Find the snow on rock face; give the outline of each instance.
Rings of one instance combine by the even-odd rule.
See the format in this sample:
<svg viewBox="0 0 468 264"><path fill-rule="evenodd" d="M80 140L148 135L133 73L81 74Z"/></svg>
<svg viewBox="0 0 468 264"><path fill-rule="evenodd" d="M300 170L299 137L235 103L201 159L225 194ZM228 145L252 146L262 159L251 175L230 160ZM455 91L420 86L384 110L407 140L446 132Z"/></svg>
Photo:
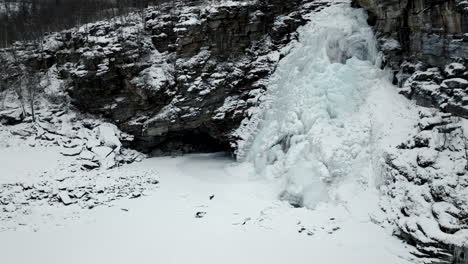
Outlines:
<svg viewBox="0 0 468 264"><path fill-rule="evenodd" d="M449 78L451 79L446 79L442 82L441 86L446 88L447 89L454 89L459 88L463 89L467 87L468 87L468 81L464 79L460 78Z"/></svg>
<svg viewBox="0 0 468 264"><path fill-rule="evenodd" d="M445 74L449 77L453 77L463 75L466 70L466 68L463 64L454 62L447 65L446 66L444 70Z"/></svg>
<svg viewBox="0 0 468 264"><path fill-rule="evenodd" d="M83 111L99 115L115 123L119 129L137 137L130 145L141 151L150 152L157 147L161 149L173 149L177 152L198 147L177 146L178 142L184 141L189 135L200 134L209 139L205 145L215 145L210 149L228 151L236 148L234 131L248 114L248 109L258 104L257 95L251 91L265 90L264 81L274 70L280 58L276 51L295 38L295 29L306 22L304 15L324 3L308 4L292 0L280 1L233 1L233 5L226 1L207 6L204 1L187 3L179 1L148 8L144 24L138 14L131 14L126 18L92 23L73 29L48 35L42 52L35 47L18 44L15 48L20 63L44 74L43 83L48 86L45 92L52 97L56 94L71 96L71 103ZM9 66L0 68L2 79L13 87L16 74L22 75L13 62L10 52L6 50L0 54L0 62ZM237 98L237 103L228 102L226 98ZM280 16L282 23L274 23ZM173 109L170 115L166 115L168 109Z"/></svg>
<svg viewBox="0 0 468 264"><path fill-rule="evenodd" d="M452 247L463 247L468 239L468 225L466 221L468 214L468 189L466 143L466 120L441 113L434 109L419 112L422 121L429 117L444 121L436 122L434 126L419 125L421 131L412 135L409 140L399 145L392 155L388 156L384 173L386 177L386 184L381 187L386 195L382 201L382 208L386 211L389 221L396 224L402 237L411 242L416 244L419 250L428 256L441 258L451 261L459 256L453 252Z"/></svg>
<svg viewBox="0 0 468 264"><path fill-rule="evenodd" d="M430 67L420 62L416 65L408 62L407 61L396 76L401 86L400 93L413 100L419 105L426 107L436 107L441 109L442 111L466 118L468 118L468 76L463 63L456 62L446 65L444 72L437 67Z"/></svg>

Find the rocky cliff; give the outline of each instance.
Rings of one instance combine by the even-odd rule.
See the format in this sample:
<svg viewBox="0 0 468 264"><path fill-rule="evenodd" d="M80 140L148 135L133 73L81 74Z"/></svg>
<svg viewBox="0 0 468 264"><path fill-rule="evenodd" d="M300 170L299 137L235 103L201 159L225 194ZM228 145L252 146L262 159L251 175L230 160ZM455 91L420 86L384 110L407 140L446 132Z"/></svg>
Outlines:
<svg viewBox="0 0 468 264"><path fill-rule="evenodd" d="M386 65L395 70L395 76L394 83L403 88L400 92L411 99L415 99L419 105L439 108L444 111L463 117L468 117L467 100L465 91L468 74L466 67L468 55L468 2L456 0L442 1L427 1L411 0L403 1L363 0L354 0L354 5L366 8L369 13L368 22L375 27L381 50L385 56Z"/></svg>
<svg viewBox="0 0 468 264"><path fill-rule="evenodd" d="M164 153L177 152L233 150L236 139L233 132L248 114L248 109L257 103L259 95L264 92L266 79L274 70L282 55L279 50L295 37L295 29L305 22L304 13L321 5L307 4L298 0L280 1L230 1L207 5L203 1L162 5L149 8L143 12L112 20L85 25L77 29L69 30L47 36L39 47L19 44L8 50L4 50L1 64L10 66L3 68L2 80L5 86L12 85L22 74L24 68L40 71L49 76L54 76L55 83L67 98L80 110L101 116L115 123L124 131L136 136L131 146L145 152Z"/></svg>
<svg viewBox="0 0 468 264"><path fill-rule="evenodd" d="M440 109L441 111L429 110L420 113L419 133L398 147L394 153L388 153L386 164L387 183L384 189L389 198L385 211L396 216L392 221L398 228L398 234L419 249L421 255L435 258L444 263L466 263L466 242L462 237L466 230L466 194L466 176L467 145L466 134L461 125L468 117L468 73L466 69L468 56L468 2L456 0L354 0L354 5L366 8L368 12L368 23L374 27L386 66L394 70L395 75L394 83L398 85L399 92L421 106Z"/></svg>
<svg viewBox="0 0 468 264"><path fill-rule="evenodd" d="M421 60L434 66L443 66L456 58L465 58L468 53L468 11L468 2L457 0L389 0L354 0L355 5L363 7L367 9L369 13L369 23L375 26L376 30L379 34L382 49L387 55L389 62L392 67L397 67L405 60L409 58Z"/></svg>

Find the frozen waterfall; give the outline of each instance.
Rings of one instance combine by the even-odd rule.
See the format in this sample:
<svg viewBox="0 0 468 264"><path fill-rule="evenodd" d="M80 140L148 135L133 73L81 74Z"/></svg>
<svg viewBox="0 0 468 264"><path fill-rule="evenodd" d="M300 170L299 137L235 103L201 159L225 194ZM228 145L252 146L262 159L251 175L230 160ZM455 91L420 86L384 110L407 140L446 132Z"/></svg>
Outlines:
<svg viewBox="0 0 468 264"><path fill-rule="evenodd" d="M401 141L412 127L413 106L399 95L389 81L389 73L379 69L376 42L372 30L366 22L367 16L363 10L351 8L348 2L336 3L310 15L310 22L299 30L300 38L286 57L282 60L270 82L256 134L245 151L245 159L253 163L258 173L270 179L277 179L282 187L279 191L280 197L298 206L314 208L319 202L344 199L339 194L340 186L349 183L366 188L378 184L382 150L386 147Z"/></svg>

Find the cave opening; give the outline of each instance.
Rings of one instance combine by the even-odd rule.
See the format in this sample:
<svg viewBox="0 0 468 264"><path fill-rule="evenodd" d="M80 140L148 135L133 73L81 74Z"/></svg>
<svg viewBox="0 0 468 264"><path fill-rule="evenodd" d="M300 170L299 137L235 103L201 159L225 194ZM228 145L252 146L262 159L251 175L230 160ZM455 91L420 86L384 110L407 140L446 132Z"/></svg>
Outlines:
<svg viewBox="0 0 468 264"><path fill-rule="evenodd" d="M213 137L205 131L195 129L190 131L186 131L172 132L163 136L141 137L136 137L134 143L133 141L134 148L142 152L146 153L152 157L165 156L175 156L193 153L210 153L221 152L232 153L232 150L228 142Z"/></svg>

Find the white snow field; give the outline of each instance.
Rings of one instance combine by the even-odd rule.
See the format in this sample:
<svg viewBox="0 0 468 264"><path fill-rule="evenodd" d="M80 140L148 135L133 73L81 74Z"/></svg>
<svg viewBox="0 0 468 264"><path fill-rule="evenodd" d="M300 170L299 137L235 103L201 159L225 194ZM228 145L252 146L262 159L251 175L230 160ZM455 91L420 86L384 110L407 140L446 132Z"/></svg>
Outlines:
<svg viewBox="0 0 468 264"><path fill-rule="evenodd" d="M0 263L10 264L51 263L248 263L386 264L413 263L417 260L410 254L412 249L393 236L391 228L385 226L383 213L379 207L379 172L384 150L403 141L414 128L418 110L408 101L399 95L389 81L389 73L378 69L377 54L374 38L363 11L352 9L347 2L333 5L311 16L311 22L299 29L300 39L282 61L272 79L266 99L251 123L257 133L245 136L243 161L236 162L222 154L189 155L175 158L153 158L129 165L123 170L115 170L116 177L128 170L135 174L156 171L160 186L137 199L121 199L87 211L73 205L61 208L34 210L16 230L11 229L0 233ZM289 202L306 207L295 208Z"/></svg>
<svg viewBox="0 0 468 264"><path fill-rule="evenodd" d="M57 166L57 162L63 157L59 152L60 148L40 147L21 147L23 148L12 147L6 148L0 149L1 165L0 174L1 172L0 180L0 184L5 183L17 182L20 178L23 181L28 181L44 171L51 170ZM24 164L26 160L28 164Z"/></svg>
<svg viewBox="0 0 468 264"><path fill-rule="evenodd" d="M15 231L5 231L0 234L1 262L10 264L23 263L141 263L335 263L409 263L410 255L402 243L384 230L371 222L365 208L360 212L350 212L345 205L328 203L311 210L303 208L293 208L286 203L277 200L276 194L269 181L257 179L248 165L240 165L219 154L185 156L180 158L153 158L130 166L135 172L158 168L161 188L142 198L115 202L111 207L101 207L80 213L80 219L63 219L72 215L73 207L54 212L54 217L34 232L26 227ZM358 207L372 206L373 202L365 199L376 198L365 196L348 201ZM196 217L197 212L206 212L201 219ZM33 218L27 225L34 225Z"/></svg>

